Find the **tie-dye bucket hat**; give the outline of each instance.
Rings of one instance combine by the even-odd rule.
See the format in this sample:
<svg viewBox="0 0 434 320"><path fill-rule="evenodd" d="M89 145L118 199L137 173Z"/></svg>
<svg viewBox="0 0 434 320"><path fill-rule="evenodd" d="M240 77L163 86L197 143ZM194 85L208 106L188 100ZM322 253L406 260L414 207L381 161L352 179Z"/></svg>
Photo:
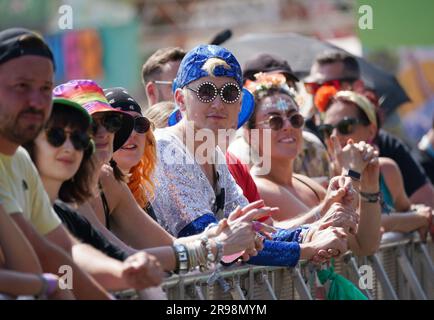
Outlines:
<svg viewBox="0 0 434 320"><path fill-rule="evenodd" d="M122 121L120 129L115 133L113 145L113 152L119 149L128 139L134 127L134 118L127 113L112 107L108 102L101 87L92 80L81 79L79 80L73 80L55 87L53 91L53 98L63 98L80 104L91 116L97 113L106 112L121 114L122 116Z"/></svg>

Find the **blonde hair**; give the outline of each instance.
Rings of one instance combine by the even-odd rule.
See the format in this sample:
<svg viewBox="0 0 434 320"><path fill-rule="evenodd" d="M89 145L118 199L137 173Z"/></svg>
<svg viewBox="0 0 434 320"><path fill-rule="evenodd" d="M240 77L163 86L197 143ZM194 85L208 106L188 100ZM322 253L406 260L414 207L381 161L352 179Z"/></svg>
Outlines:
<svg viewBox="0 0 434 320"><path fill-rule="evenodd" d="M216 76L214 74L215 67L222 66L226 69L231 69L231 67L223 60L219 58L209 58L204 64L201 69L205 71L212 77Z"/></svg>
<svg viewBox="0 0 434 320"><path fill-rule="evenodd" d="M143 154L138 164L130 169L130 176L128 186L134 196L137 203L143 208L153 199L155 186L152 180L152 176L155 169L157 160L156 149L156 141L151 127L146 134L146 146Z"/></svg>
<svg viewBox="0 0 434 320"><path fill-rule="evenodd" d="M168 119L170 115L176 107L174 102L168 101L164 101L153 105L151 107L147 108L145 112L144 111L144 116L148 118L151 122L153 122L156 128L164 128L168 126Z"/></svg>

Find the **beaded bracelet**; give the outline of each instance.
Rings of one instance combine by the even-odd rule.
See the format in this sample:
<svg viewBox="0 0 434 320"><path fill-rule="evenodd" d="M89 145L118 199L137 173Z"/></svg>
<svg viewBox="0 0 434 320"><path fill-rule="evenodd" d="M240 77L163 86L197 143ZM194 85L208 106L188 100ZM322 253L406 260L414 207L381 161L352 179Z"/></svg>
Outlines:
<svg viewBox="0 0 434 320"><path fill-rule="evenodd" d="M214 240L214 241L216 245L217 250L215 260L214 262L217 263L221 260L224 254L223 253L223 245L220 241L216 240Z"/></svg>
<svg viewBox="0 0 434 320"><path fill-rule="evenodd" d="M207 236L202 236L200 240L201 240L201 245L205 247L207 252L206 255L206 259L205 264L200 266L200 268L202 272L209 269L211 264L215 262L216 258L212 252L212 246Z"/></svg>

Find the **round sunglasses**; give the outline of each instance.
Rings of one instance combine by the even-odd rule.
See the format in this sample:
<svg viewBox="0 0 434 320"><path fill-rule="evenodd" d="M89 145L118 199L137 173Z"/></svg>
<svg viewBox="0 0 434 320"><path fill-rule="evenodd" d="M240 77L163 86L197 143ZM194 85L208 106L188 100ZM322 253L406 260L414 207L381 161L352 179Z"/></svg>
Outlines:
<svg viewBox="0 0 434 320"><path fill-rule="evenodd" d="M288 119L292 127L296 129L302 128L305 122L304 118L301 114L297 113L287 117L283 117L279 115L273 115L271 116L266 120L258 122L257 124L264 124L268 125L270 129L277 131L282 129L284 125L285 119Z"/></svg>
<svg viewBox="0 0 434 320"><path fill-rule="evenodd" d="M121 129L122 125L122 114L111 113L110 114L106 114L104 115L100 118L93 118L92 125L92 131L95 136L96 132L97 134L98 128L101 124L109 133L115 133Z"/></svg>
<svg viewBox="0 0 434 320"><path fill-rule="evenodd" d="M149 129L151 125L151 123L148 118L141 116L139 116L134 118L134 131L141 134L146 133Z"/></svg>
<svg viewBox="0 0 434 320"><path fill-rule="evenodd" d="M187 85L187 88L196 93L197 99L203 103L210 103L219 95L224 103L231 104L235 103L240 99L241 95L241 90L239 86L235 83L225 83L219 90L214 83L210 82L202 82L196 89L192 88Z"/></svg>
<svg viewBox="0 0 434 320"><path fill-rule="evenodd" d="M69 131L59 127L52 127L46 129L47 141L54 147L59 147L63 145L68 137L68 136L73 146L77 151L81 151L86 149L90 146L91 137L85 132L79 130Z"/></svg>
<svg viewBox="0 0 434 320"><path fill-rule="evenodd" d="M356 125L360 124L365 125L369 124L359 119L353 118L344 118L335 125L327 124L323 124L319 126L318 127L319 132L322 134L324 138L327 138L331 136L334 129L336 128L339 134L344 135L348 135L354 133Z"/></svg>

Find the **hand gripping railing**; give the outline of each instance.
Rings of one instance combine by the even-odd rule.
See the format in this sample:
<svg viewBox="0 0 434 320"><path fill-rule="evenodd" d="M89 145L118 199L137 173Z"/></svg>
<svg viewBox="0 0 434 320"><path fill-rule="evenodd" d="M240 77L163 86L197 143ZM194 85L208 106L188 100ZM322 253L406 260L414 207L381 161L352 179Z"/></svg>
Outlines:
<svg viewBox="0 0 434 320"><path fill-rule="evenodd" d="M212 271L204 273L196 272L183 275L174 275L164 281L162 287L168 299L183 300L251 300L276 299L293 300L299 299L310 300L324 298L324 287L320 285L316 278L316 268L309 263L302 261L294 268L255 266L248 265L225 267L219 266L217 273ZM370 299L434 299L434 270L433 266L434 252L434 245L431 238L427 243L422 243L416 234L386 233L383 237L380 248L374 255L367 257L358 257L348 253L341 258L335 261L335 272L339 273L352 281ZM367 283L372 285L367 287L360 287L367 277L371 277ZM149 298L140 292L138 298ZM372 270L372 274L366 271Z"/></svg>

